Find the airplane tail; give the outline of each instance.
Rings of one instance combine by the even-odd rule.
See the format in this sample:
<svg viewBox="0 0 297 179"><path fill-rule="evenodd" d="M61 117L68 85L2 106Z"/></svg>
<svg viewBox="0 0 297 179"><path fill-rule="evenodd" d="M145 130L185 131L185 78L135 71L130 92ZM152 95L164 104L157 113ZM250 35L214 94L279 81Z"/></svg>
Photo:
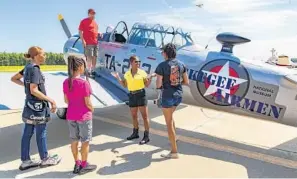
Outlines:
<svg viewBox="0 0 297 179"><path fill-rule="evenodd" d="M68 38L68 39L72 36L70 31L62 15L60 14L59 13L58 18L59 20L65 33Z"/></svg>

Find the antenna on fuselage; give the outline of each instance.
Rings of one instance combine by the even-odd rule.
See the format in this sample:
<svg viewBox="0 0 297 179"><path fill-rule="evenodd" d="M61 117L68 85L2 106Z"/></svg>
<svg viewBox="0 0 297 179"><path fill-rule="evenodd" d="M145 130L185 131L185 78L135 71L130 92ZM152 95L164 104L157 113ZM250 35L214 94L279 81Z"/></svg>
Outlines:
<svg viewBox="0 0 297 179"><path fill-rule="evenodd" d="M217 34L221 31L221 26L216 32L216 34L212 36L205 47L205 49L207 49L210 43L214 38L214 36L215 38Z"/></svg>

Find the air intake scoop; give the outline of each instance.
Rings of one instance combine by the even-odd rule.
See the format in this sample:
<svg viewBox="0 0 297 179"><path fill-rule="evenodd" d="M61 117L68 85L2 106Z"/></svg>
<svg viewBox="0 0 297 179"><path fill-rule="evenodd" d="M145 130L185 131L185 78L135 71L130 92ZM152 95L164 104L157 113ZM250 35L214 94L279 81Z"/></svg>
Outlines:
<svg viewBox="0 0 297 179"><path fill-rule="evenodd" d="M233 53L233 48L236 44L237 45L245 43L250 42L251 40L240 36L233 33L221 33L216 36L217 41L219 41L222 45L221 53L222 52Z"/></svg>

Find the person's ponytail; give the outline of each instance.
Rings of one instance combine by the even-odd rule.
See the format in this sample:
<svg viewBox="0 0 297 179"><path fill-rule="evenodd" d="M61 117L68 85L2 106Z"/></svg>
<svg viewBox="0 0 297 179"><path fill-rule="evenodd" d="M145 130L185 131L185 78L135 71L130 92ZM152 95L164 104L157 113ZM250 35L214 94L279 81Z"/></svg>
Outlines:
<svg viewBox="0 0 297 179"><path fill-rule="evenodd" d="M26 58L29 58L34 59L34 57L41 53L43 50L41 47L35 46L33 46L29 48L27 53L24 54L25 59Z"/></svg>
<svg viewBox="0 0 297 179"><path fill-rule="evenodd" d="M83 64L86 70L86 65L84 59L76 57L72 55L68 57L68 80L69 90L71 91L73 87L73 79L74 73L78 70L79 70L80 65L81 67ZM88 77L86 75L86 77L88 81Z"/></svg>
<svg viewBox="0 0 297 179"><path fill-rule="evenodd" d="M73 78L72 80L73 74L73 58L74 57L70 56L68 58L68 84L70 92L72 89L72 82Z"/></svg>
<svg viewBox="0 0 297 179"><path fill-rule="evenodd" d="M86 79L89 83L89 75L87 70L86 61L83 59L82 59L85 71L84 72L85 77L86 75Z"/></svg>
<svg viewBox="0 0 297 179"><path fill-rule="evenodd" d="M31 57L30 54L26 54L28 53L24 54L25 59L26 58L30 58Z"/></svg>

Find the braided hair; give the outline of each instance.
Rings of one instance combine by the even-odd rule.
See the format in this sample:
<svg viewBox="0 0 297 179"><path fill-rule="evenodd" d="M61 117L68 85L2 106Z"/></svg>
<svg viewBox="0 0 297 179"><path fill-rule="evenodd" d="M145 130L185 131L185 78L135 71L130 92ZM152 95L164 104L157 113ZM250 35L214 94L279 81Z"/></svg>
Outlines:
<svg viewBox="0 0 297 179"><path fill-rule="evenodd" d="M77 72L75 71L79 70L79 66L80 68L83 64L86 70L86 64L84 59L82 58L77 57L73 55L69 55L71 56L68 56L68 80L69 78L68 83L69 89L71 92L72 88L73 76L74 72ZM88 75L86 75L87 80L88 82ZM85 70L85 71L85 75L87 71Z"/></svg>

